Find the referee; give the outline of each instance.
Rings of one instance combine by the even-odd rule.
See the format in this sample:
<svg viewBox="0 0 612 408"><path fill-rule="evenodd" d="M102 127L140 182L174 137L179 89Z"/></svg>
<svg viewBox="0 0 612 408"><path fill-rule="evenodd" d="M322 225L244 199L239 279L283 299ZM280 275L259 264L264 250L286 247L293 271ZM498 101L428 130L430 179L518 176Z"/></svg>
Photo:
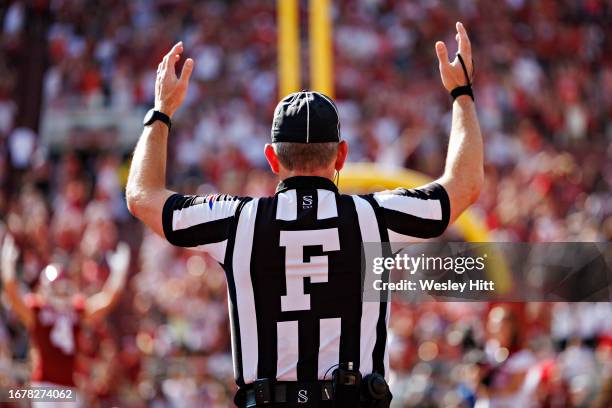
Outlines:
<svg viewBox="0 0 612 408"><path fill-rule="evenodd" d="M188 58L178 79L175 74L175 65L183 51L182 43L177 43L158 66L155 107L146 115L143 132L134 152L126 192L129 211L172 244L206 252L222 265L227 277L235 378L239 388L235 400L238 407L388 407L392 398L385 380L389 375L387 340L389 309L387 303L361 302L361 243L366 242L395 242L439 236L478 196L483 182L483 146L471 90L472 60L470 43L463 24L456 23L459 54L450 62L443 42L435 44L443 84L453 97L452 127L444 175L435 182L417 189L399 189L363 195L340 195L332 179L343 168L348 152L348 143L341 140L338 110L330 98L317 92L303 91L292 94L281 100L275 110L271 133L271 143L265 146L264 152L271 169L281 180L273 197L239 197L215 194L196 196L178 194L165 188L167 141L173 115L184 99L194 62Z"/></svg>

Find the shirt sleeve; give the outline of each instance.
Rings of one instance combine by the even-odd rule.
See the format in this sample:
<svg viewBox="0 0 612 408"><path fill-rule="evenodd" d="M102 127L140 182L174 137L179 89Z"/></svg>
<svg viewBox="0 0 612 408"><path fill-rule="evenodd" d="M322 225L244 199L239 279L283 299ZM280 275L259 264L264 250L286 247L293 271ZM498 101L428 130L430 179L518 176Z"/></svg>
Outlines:
<svg viewBox="0 0 612 408"><path fill-rule="evenodd" d="M374 193L373 197L383 210L390 241L395 242L411 241L415 238L431 238L439 236L445 231L448 226L450 218L450 202L446 191L439 183L431 183L422 187L414 189L407 189L401 188Z"/></svg>
<svg viewBox="0 0 612 408"><path fill-rule="evenodd" d="M214 195L202 196L174 194L167 199L162 212L162 219L164 234L168 242L176 246L189 247L209 253L212 257L220 263L224 262L227 243L229 238L235 231L236 226L235 217L240 205L247 198L224 195Z"/></svg>

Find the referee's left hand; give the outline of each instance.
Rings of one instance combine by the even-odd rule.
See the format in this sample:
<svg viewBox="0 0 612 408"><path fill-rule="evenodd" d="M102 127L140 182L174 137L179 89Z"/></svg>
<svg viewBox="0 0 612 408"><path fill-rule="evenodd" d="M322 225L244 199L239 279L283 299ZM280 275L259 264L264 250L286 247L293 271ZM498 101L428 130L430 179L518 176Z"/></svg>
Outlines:
<svg viewBox="0 0 612 408"><path fill-rule="evenodd" d="M439 62L439 68L442 82L444 86L449 92L457 87L467 85L467 81L463 70L457 57L451 62L448 58L448 52L445 43L441 41L437 41L435 45L436 52ZM466 30L461 22L457 22L456 27L457 33L455 38L458 44L458 51L461 55L466 65L466 68L471 80L473 79L473 68L471 44Z"/></svg>
<svg viewBox="0 0 612 408"><path fill-rule="evenodd" d="M183 46L182 42L177 42L173 47L168 54L165 55L158 67L157 72L155 91L155 109L162 112L171 117L182 103L186 93L189 79L193 70L194 62L190 57L186 59L179 79L175 72L175 65L183 51Z"/></svg>

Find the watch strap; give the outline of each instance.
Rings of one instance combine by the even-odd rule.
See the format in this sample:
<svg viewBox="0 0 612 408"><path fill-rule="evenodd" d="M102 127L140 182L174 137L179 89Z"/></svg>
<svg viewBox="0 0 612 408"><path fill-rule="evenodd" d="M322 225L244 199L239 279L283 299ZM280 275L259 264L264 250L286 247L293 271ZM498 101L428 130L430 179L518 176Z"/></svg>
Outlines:
<svg viewBox="0 0 612 408"><path fill-rule="evenodd" d="M167 125L169 130L171 129L172 125L171 119L169 116L162 112L157 110L154 110L152 114L150 119L145 123L145 127L146 126L153 124L154 122L159 120Z"/></svg>

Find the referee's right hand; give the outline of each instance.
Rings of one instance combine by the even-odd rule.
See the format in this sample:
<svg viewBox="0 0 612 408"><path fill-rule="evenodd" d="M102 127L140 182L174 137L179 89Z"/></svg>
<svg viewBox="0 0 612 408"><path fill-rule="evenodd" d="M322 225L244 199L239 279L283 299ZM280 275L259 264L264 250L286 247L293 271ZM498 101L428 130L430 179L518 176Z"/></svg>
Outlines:
<svg viewBox="0 0 612 408"><path fill-rule="evenodd" d="M171 117L182 103L186 93L189 79L193 70L194 62L192 58L187 58L185 62L179 79L177 78L175 70L175 65L183 51L183 46L182 42L177 42L173 47L168 54L166 54L158 66L157 73L155 91L155 109L162 112Z"/></svg>

